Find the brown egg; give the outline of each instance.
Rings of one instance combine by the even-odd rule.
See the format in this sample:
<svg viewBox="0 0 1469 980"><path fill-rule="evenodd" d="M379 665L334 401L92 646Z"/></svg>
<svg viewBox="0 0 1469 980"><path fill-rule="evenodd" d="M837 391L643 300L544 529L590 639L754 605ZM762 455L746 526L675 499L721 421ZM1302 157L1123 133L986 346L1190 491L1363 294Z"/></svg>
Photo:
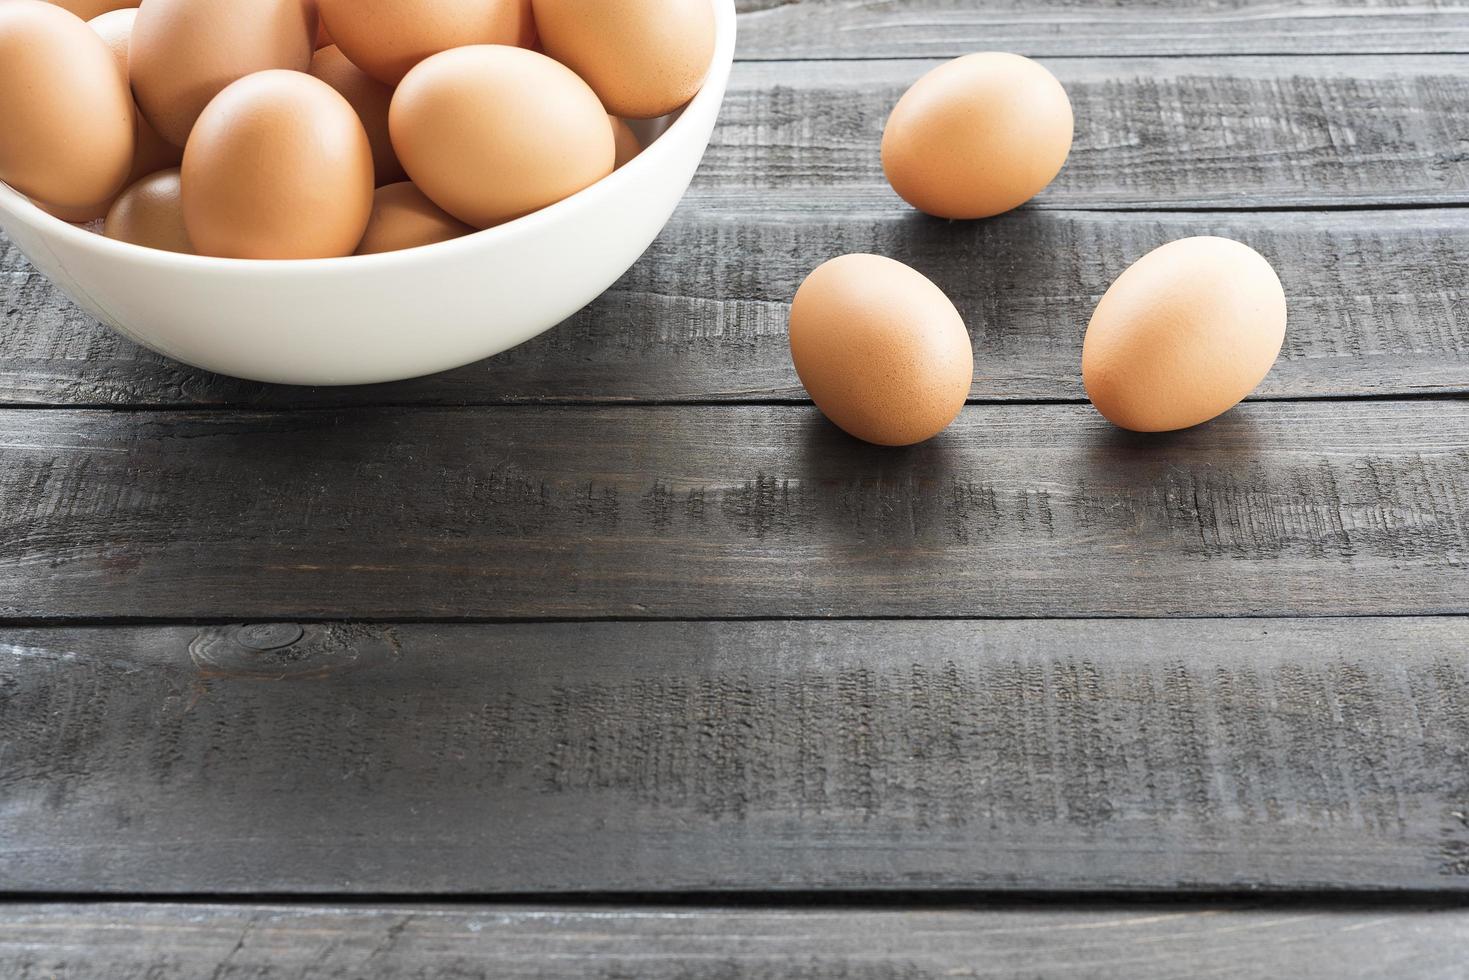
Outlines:
<svg viewBox="0 0 1469 980"><path fill-rule="evenodd" d="M159 170L178 166L183 150L162 140L134 105L135 145L133 164L123 186L127 187L142 177ZM106 42L124 73L128 70L129 39L137 8L123 8L101 14L88 21L88 26ZM40 205L48 212L69 222L82 223L104 218L117 194L82 207L65 208L49 205Z"/></svg>
<svg viewBox="0 0 1469 980"><path fill-rule="evenodd" d="M696 94L710 66L715 46L715 23L712 5L706 0L553 0L533 0L534 17L544 51L585 79L613 115L640 119L661 116L685 104Z"/></svg>
<svg viewBox="0 0 1469 980"><path fill-rule="evenodd" d="M1137 431L1167 431L1196 425L1223 413L1247 396L1268 373L1282 346L1287 318L1285 294L1273 268L1261 255L1241 243L1217 237L1194 237L1171 242L1145 255L1120 275L1099 302L1085 334L1082 369L1087 394L1101 414L1121 427Z"/></svg>
<svg viewBox="0 0 1469 980"><path fill-rule="evenodd" d="M619 168L639 154L642 150L641 141L628 123L624 120L614 116L609 116L613 130L615 151L614 169Z"/></svg>
<svg viewBox="0 0 1469 980"><path fill-rule="evenodd" d="M882 445L907 445L930 439L954 420L965 403L973 377L973 355L969 336L959 313L937 285L906 265L878 255L853 254L831 259L815 269L797 290L790 312L790 346L795 369L812 400L828 419L856 438Z"/></svg>
<svg viewBox="0 0 1469 980"><path fill-rule="evenodd" d="M992 52L965 56L948 62L923 75L901 98L887 120L881 144L881 162L890 185L907 203L931 215L953 219L983 218L1013 209L1043 190L1056 177L1070 152L1074 118L1066 92L1052 74L1036 62L1014 54Z"/></svg>
<svg viewBox="0 0 1469 980"><path fill-rule="evenodd" d="M199 254L243 258L317 258L352 254L361 238L371 211L374 185L370 143L353 107L329 85L305 73L277 70L256 73L233 83L210 102L191 134L182 164L183 210L189 237Z"/></svg>
<svg viewBox="0 0 1469 980"><path fill-rule="evenodd" d="M84 224L97 220L105 214L105 208L102 208L102 214L98 213L100 205L94 204L78 207L65 207L52 205L36 200L32 202L42 210L66 222L78 224Z"/></svg>
<svg viewBox="0 0 1469 980"><path fill-rule="evenodd" d="M541 54L514 47L482 44L443 52L420 63L401 81L390 108L391 140L408 175L429 198L452 215L477 228L485 228L551 205L611 173L616 155L612 128L597 96L571 70Z"/></svg>
<svg viewBox="0 0 1469 980"><path fill-rule="evenodd" d="M115 194L128 176L135 147L133 107L125 76L105 43L79 18L60 7L35 0L8 0L0 4L0 177L27 196L61 209L86 208Z"/></svg>
<svg viewBox="0 0 1469 980"><path fill-rule="evenodd" d="M351 63L336 45L317 50L311 61L309 73L325 82L346 98L361 119L372 148L376 184L383 185L403 180L405 173L394 151L389 133L388 116L393 90L365 73Z"/></svg>
<svg viewBox="0 0 1469 980"><path fill-rule="evenodd" d="M232 82L254 72L271 69L306 70L310 62L316 30L315 5L301 0L148 0L140 9L133 27L130 56L130 72L134 94L145 117L165 140L183 147L193 124L210 100Z"/></svg>
<svg viewBox="0 0 1469 980"><path fill-rule="evenodd" d="M355 253L361 255L393 251L421 246L456 238L471 233L474 229L442 211L410 182L404 181L377 188L371 218Z"/></svg>
<svg viewBox="0 0 1469 980"><path fill-rule="evenodd" d="M89 20L107 12L120 9L136 7L140 0L50 0L48 1L67 10L84 20Z"/></svg>
<svg viewBox="0 0 1469 980"><path fill-rule="evenodd" d="M338 47L356 66L386 84L396 85L410 69L428 57L449 49L470 45L491 44L530 46L536 38L528 0L320 0L322 17Z"/></svg>
<svg viewBox="0 0 1469 980"><path fill-rule="evenodd" d="M129 184L155 171L177 166L182 158L182 148L166 142L139 112L135 113L137 121L137 143L132 170L128 180ZM137 8L125 8L103 14L89 21L89 25L109 46L123 71L129 72L129 54L131 33L137 13Z"/></svg>
<svg viewBox="0 0 1469 980"><path fill-rule="evenodd" d="M106 217L102 232L109 238L157 249L192 255L193 250L184 225L182 212L180 171L175 167L150 174L127 188L114 202Z"/></svg>

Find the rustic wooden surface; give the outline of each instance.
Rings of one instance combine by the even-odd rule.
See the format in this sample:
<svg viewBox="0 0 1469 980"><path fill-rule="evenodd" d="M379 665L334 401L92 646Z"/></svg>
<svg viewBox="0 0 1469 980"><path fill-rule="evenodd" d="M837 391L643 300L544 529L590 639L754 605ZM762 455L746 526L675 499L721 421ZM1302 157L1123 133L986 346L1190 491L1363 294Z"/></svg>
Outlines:
<svg viewBox="0 0 1469 980"><path fill-rule="evenodd" d="M1396 53L1469 52L1469 10L1451 0L1421 4L1388 0L1220 0L1205 5L1178 0L986 0L905 0L901 3L841 0L738 0L741 57L753 59L807 58L952 57L980 50L1013 50L1040 56L1251 54Z"/></svg>
<svg viewBox="0 0 1469 980"><path fill-rule="evenodd" d="M720 124L686 202L646 257L607 295L558 329L495 360L400 385L294 390L214 377L139 350L79 315L0 240L0 897L0 975L23 977L660 977L1201 976L1461 977L1469 953L1469 285L1469 8L1447 0L1103 0L740 0L740 56ZM1226 234L1259 248L1280 270L1292 307L1286 350L1250 404L1187 434L1138 438L1111 429L1086 405L1078 376L1080 340L1093 303L1119 271L1158 243L1192 234ZM978 356L973 405L933 444L892 453L846 440L806 405L785 353L785 305L809 267L845 251L876 251L908 261L942 285L966 316ZM941 59L984 48L1040 55L1071 92L1079 126L1063 175L1029 207L992 221L948 224L911 214L882 182L876 149L886 111L908 83Z"/></svg>
<svg viewBox="0 0 1469 980"><path fill-rule="evenodd" d="M371 977L383 980L553 980L557 978L638 978L642 980L724 980L736 976L784 980L825 977L859 980L947 980L953 978L1049 976L1101 980L1175 980L1181 974L1262 980L1315 975L1351 980L1409 976L1417 980L1462 980L1469 912L1438 909L1284 909L1172 902L1164 904L1019 909L947 907L920 911L810 909L541 907L345 906L314 908L274 905L18 905L0 919L0 973L21 979L91 974L115 980L192 980L204 976L277 980Z"/></svg>
<svg viewBox="0 0 1469 980"><path fill-rule="evenodd" d="M21 891L118 892L470 893L954 889L1061 891L1205 889L1462 892L1469 883L1469 677L1461 619L1392 617L1343 619L414 624L39 629L0 634L0 668L10 709L0 715L6 779L0 802L0 880Z"/></svg>
<svg viewBox="0 0 1469 980"><path fill-rule="evenodd" d="M280 413L20 411L0 412L0 616L16 620L111 618L322 618L1231 615L1469 613L1469 401L1256 402L1197 429L1157 437L1121 432L1086 405L972 405L936 440L897 452L852 441L808 406L690 406L325 410Z"/></svg>
<svg viewBox="0 0 1469 980"><path fill-rule="evenodd" d="M0 330L0 404L139 407L252 407L780 400L806 402L791 364L786 337L786 305L808 269L831 256L858 250L900 255L944 288L969 323L977 358L973 398L978 401L1083 401L1078 367L1085 324L1114 272L1164 242L1201 233L1245 240L1273 261L1290 294L1290 329L1282 356L1254 397L1300 398L1469 392L1469 224L1456 209L1263 213L1172 213L1022 212L983 222L939 223L894 209L835 214L721 212L686 203L643 260L607 294L562 326L498 357L450 372L400 384L342 388L302 388L254 384L191 369L145 351L84 317L11 249L0 257L0 277L9 276L11 316Z"/></svg>

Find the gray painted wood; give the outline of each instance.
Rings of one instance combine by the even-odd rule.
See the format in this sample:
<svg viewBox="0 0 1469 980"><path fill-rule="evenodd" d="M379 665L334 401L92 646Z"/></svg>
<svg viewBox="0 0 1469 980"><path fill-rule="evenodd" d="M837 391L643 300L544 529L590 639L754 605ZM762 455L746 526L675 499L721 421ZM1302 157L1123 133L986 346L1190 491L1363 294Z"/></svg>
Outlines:
<svg viewBox="0 0 1469 980"><path fill-rule="evenodd" d="M972 398L985 401L1084 399L1078 367L1084 327L1102 290L1134 260L1165 241L1197 234L1218 234L1248 242L1275 263L1290 296L1290 327L1282 358L1256 393L1266 399L1469 392L1469 212L1450 210L1283 213L1117 213L1028 211L984 222L944 223L918 219L897 209L836 214L720 212L686 205L646 255L613 290L557 329L498 357L424 380L359 388L306 388L260 385L193 370L143 350L85 317L12 251L0 255L0 299L10 310L0 327L0 401L15 404L266 406L775 399L805 401L787 352L787 304L807 271L830 256L859 250L898 256L938 282L966 317L978 359Z"/></svg>
<svg viewBox="0 0 1469 980"><path fill-rule="evenodd" d="M470 906L321 906L164 904L24 905L0 908L0 973L17 978L106 976L112 980L190 980L206 976L271 980L320 980L324 978L549 980L620 977L647 980L931 980L990 977L1174 980L1179 977L1300 978L1460 980L1469 939L1469 912L1437 908L1321 908L1162 903L1095 907L949 908L908 911L872 910Z"/></svg>
<svg viewBox="0 0 1469 980"><path fill-rule="evenodd" d="M363 624L12 630L0 635L0 741L5 779L0 799L0 882L6 890L150 892L475 893L831 889L1113 890L1117 889L1416 890L1464 892L1469 885L1469 666L1464 618L1356 618L1335 620L714 622L376 626Z"/></svg>
<svg viewBox="0 0 1469 980"><path fill-rule="evenodd" d="M1196 430L1145 437L1116 430L1086 405L970 406L941 437L904 451L871 447L844 436L810 407L777 406L429 409L245 413L115 413L61 410L0 412L0 617L53 617L554 617L1249 615L1469 612L1469 400L1279 403L1247 404Z"/></svg>
<svg viewBox="0 0 1469 980"><path fill-rule="evenodd" d="M1083 3L1055 0L910 0L900 3L855 3L836 0L738 0L740 58L798 58L949 57L985 50L1009 50L1045 56L1252 54L1281 52L1299 54L1386 52L1415 53L1469 51L1469 10L1452 2L1413 4L1381 0L1228 0L1206 4L1165 0L1107 0Z"/></svg>
<svg viewBox="0 0 1469 980"><path fill-rule="evenodd" d="M1469 56L1425 56L1064 59L1045 62L1068 90L1076 118L1073 151L1061 174L1030 206L1042 208L1236 208L1469 203ZM904 90L938 60L746 63L737 68L690 200L804 211L903 207L882 176L878 144L887 115Z"/></svg>

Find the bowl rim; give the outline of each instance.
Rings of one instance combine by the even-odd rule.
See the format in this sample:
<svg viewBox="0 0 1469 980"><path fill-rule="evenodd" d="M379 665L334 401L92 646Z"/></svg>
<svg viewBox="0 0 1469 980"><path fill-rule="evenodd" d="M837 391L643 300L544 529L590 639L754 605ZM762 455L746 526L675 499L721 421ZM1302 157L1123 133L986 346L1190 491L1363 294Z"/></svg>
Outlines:
<svg viewBox="0 0 1469 980"><path fill-rule="evenodd" d="M506 223L441 242L382 253L303 259L247 259L176 253L112 239L52 215L6 183L0 180L0 209L13 211L47 237L69 240L70 244L125 262L228 275L307 275L346 270L367 270L434 261L456 250L479 248L498 243L508 245L536 233L576 209L621 191L624 185L657 166L664 157L675 152L675 137L696 125L689 117L703 115L711 106L717 115L734 62L736 19L734 0L710 0L715 10L715 51L701 88L657 138L628 163L569 197Z"/></svg>

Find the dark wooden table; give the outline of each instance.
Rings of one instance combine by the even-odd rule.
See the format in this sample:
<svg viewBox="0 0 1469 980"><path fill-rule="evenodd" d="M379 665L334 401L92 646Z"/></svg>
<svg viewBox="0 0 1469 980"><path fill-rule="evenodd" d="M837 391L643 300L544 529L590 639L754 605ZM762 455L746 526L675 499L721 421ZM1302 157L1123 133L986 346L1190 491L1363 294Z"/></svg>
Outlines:
<svg viewBox="0 0 1469 980"><path fill-rule="evenodd" d="M209 375L149 355L87 320L6 246L0 258L0 882L0 977L615 977L1288 976L1463 978L1469 971L1469 304L1469 7L1371 0L914 0L908 3L744 0L735 79L699 178L662 238L612 291L560 328L494 360L416 382L349 390L273 388ZM1125 265L1164 240L1205 232L1244 239L1276 263L1292 305L1283 357L1251 401L1208 426L1160 438L1115 431L1084 402L1079 343L1093 303ZM860 249L900 257L940 283L967 317L978 357L971 405L938 440L903 452L858 445L828 426L803 398L786 353L786 304L806 271L831 255ZM887 108L937 59L997 47L1041 57L1067 85L1077 112L1077 147L1059 180L1028 208L991 221L950 224L914 215L884 185L876 150Z"/></svg>

